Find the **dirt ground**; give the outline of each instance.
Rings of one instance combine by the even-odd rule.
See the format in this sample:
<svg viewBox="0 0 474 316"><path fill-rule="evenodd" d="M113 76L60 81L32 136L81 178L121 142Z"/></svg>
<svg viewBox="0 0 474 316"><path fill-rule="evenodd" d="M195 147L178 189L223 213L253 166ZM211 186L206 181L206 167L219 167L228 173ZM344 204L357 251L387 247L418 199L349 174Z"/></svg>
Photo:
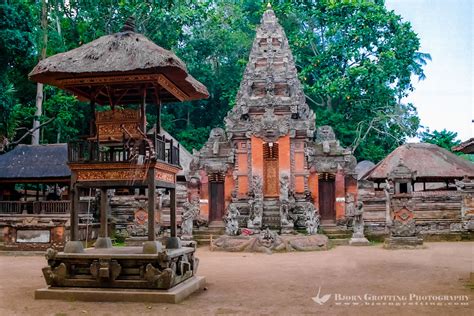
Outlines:
<svg viewBox="0 0 474 316"><path fill-rule="evenodd" d="M20 256L0 255L0 315L197 315L309 315L313 314L336 315L474 315L474 292L466 285L474 264L474 242L459 242L454 243L426 243L426 249L412 250L383 250L380 245L365 247L340 246L328 251L313 252L285 253L269 255L263 254L211 252L205 248L197 249L200 260L199 274L207 277L207 290L196 293L180 304L127 303L95 303L46 300L34 300L34 290L46 286L40 270L46 263L43 256ZM320 287L320 305L311 299L317 296ZM448 296L459 295L458 302ZM434 296L438 298L437 305L432 301ZM470 300L459 305L462 299Z"/></svg>

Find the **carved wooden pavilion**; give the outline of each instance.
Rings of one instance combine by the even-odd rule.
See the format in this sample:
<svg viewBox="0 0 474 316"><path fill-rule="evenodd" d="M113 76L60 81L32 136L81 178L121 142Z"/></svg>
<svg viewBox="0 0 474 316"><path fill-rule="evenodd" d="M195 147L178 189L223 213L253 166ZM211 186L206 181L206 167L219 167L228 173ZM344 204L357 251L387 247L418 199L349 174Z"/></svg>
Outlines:
<svg viewBox="0 0 474 316"><path fill-rule="evenodd" d="M167 289L194 275L197 263L193 248L182 247L176 233L176 174L180 170L179 149L173 142L158 134L146 135L146 104L153 104L158 108L158 118L156 131L160 131L160 108L162 103L189 101L208 97L207 88L187 73L186 65L171 52L158 46L142 35L134 32L133 23L129 19L121 32L101 37L76 49L49 57L38 64L29 75L31 80L55 86L70 92L81 100L89 102L92 117L89 136L68 144L68 164L71 170L71 240L66 244L64 252L51 254L48 259L49 266L43 270L48 285L59 286L140 288ZM148 240L142 247L113 248L107 230L108 189L131 186L148 189ZM84 249L78 238L78 208L80 188L99 188L101 192L100 213L101 230L94 249ZM170 190L171 208L171 236L167 241L166 250L155 238L155 207L157 186ZM110 110L98 112L95 105L110 106Z"/></svg>

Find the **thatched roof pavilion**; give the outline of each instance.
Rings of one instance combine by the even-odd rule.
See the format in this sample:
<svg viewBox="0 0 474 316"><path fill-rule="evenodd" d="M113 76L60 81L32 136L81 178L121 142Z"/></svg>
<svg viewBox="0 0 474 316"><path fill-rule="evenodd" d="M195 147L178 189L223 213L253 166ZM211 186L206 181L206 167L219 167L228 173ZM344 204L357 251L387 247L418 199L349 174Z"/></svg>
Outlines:
<svg viewBox="0 0 474 316"><path fill-rule="evenodd" d="M70 170L67 165L67 144L31 145L23 145L21 144L11 151L0 156L0 183L44 183L48 182L61 183L69 183L71 174Z"/></svg>
<svg viewBox="0 0 474 316"><path fill-rule="evenodd" d="M128 21L121 32L104 36L67 52L54 55L39 62L29 75L30 80L56 86L72 93L82 99L90 100L100 104L109 104L113 106L121 104L140 104L145 99L147 103L186 101L207 98L209 94L205 86L188 74L185 64L172 52L157 45L141 34L134 32L133 22Z"/></svg>
<svg viewBox="0 0 474 316"><path fill-rule="evenodd" d="M421 182L454 181L454 179L461 179L466 175L470 178L474 178L474 164L466 160L455 155L447 150L433 144L425 143L409 143L401 146L396 149L374 167L366 173L363 179L379 182L384 182L388 175L399 165L400 161L411 170L416 172L417 181Z"/></svg>

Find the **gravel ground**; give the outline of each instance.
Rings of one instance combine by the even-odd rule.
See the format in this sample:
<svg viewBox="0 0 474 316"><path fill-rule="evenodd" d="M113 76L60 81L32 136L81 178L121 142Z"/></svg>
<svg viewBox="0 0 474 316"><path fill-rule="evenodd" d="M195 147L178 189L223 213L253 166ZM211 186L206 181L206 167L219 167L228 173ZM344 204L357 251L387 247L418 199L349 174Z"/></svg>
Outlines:
<svg viewBox="0 0 474 316"><path fill-rule="evenodd" d="M34 300L34 290L46 286L40 269L46 264L44 257L0 254L0 315L203 315L309 315L313 314L336 315L474 315L474 291L466 285L474 263L474 243L470 242L445 243L426 243L426 248L417 250L385 250L379 245L364 247L339 246L328 251L269 254L211 252L205 248L197 249L200 260L199 274L207 277L207 290L196 293L180 304L125 303L97 303L45 300ZM469 302L439 301L430 303L430 299L446 299L455 295ZM312 297L320 297L320 305Z"/></svg>

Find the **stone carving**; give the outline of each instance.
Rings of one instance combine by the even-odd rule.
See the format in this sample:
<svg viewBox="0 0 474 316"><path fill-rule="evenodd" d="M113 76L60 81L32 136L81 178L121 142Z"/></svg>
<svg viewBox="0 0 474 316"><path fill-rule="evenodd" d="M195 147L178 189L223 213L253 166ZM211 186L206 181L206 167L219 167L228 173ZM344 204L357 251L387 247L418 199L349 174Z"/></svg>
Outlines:
<svg viewBox="0 0 474 316"><path fill-rule="evenodd" d="M234 203L230 203L228 207L227 206L227 211L224 217L225 229L226 234L230 236L234 236L238 235L239 231L239 225L238 218L240 215L240 213L237 207Z"/></svg>
<svg viewBox="0 0 474 316"><path fill-rule="evenodd" d="M412 211L414 202L410 199L406 197L401 197L394 195L391 200L391 206L393 215L392 220L392 224L390 228L390 237L385 239L385 247L390 249L393 248L409 248L418 247L423 245L423 239L419 237L416 228L416 223L413 211Z"/></svg>
<svg viewBox="0 0 474 316"><path fill-rule="evenodd" d="M355 216L356 211L355 204L354 195L352 194L348 194L347 193L345 203L346 201L346 208L345 213L346 211L346 217L350 217L348 218Z"/></svg>
<svg viewBox="0 0 474 316"><path fill-rule="evenodd" d="M213 250L236 251L259 252L270 254L274 252L289 251L303 251L328 250L328 238L323 235L311 235L307 236L295 235L279 235L269 229L265 229L262 233L255 236L229 236L225 235L218 238L211 246Z"/></svg>
<svg viewBox="0 0 474 316"><path fill-rule="evenodd" d="M90 272L92 276L98 279L103 279L113 281L119 276L121 271L121 267L116 260L101 259L97 260L94 260L90 266Z"/></svg>
<svg viewBox="0 0 474 316"><path fill-rule="evenodd" d="M363 214L364 210L363 207L363 203L360 201L358 201L351 216L352 222L353 233L352 237L349 242L350 245L361 246L370 244L369 243L364 234L364 225Z"/></svg>
<svg viewBox="0 0 474 316"><path fill-rule="evenodd" d="M59 284L65 280L68 274L66 265L64 263L60 263L57 267L53 268L49 265L49 266L43 268L42 271L47 285L52 286Z"/></svg>
<svg viewBox="0 0 474 316"><path fill-rule="evenodd" d="M226 140L225 131L221 128L213 128L210 133L209 139L208 142L212 144L212 151L213 155L218 155L219 153L219 147L221 142L225 142Z"/></svg>
<svg viewBox="0 0 474 316"><path fill-rule="evenodd" d="M288 134L290 125L289 116L279 116L275 115L273 108L269 108L267 107L262 117L252 121L252 131L254 135L263 139L267 141L275 141L281 136Z"/></svg>
<svg viewBox="0 0 474 316"><path fill-rule="evenodd" d="M153 287L160 288L168 288L172 286L172 282L174 278L174 271L170 268L163 269L162 271L156 268L150 263L146 265L144 277L147 282Z"/></svg>
<svg viewBox="0 0 474 316"><path fill-rule="evenodd" d="M280 177L280 201L288 201L289 199L289 192L290 182L288 174L284 173L282 173Z"/></svg>
<svg viewBox="0 0 474 316"><path fill-rule="evenodd" d="M247 226L252 229L257 229L261 228L262 224L263 214L263 201L264 200L255 198L256 199L251 199L249 200L250 210L250 214Z"/></svg>
<svg viewBox="0 0 474 316"><path fill-rule="evenodd" d="M187 201L183 204L184 212L183 210L181 227L182 239L192 239L193 233L193 223L195 218L199 215L200 211L199 201L195 196L191 202Z"/></svg>
<svg viewBox="0 0 474 316"><path fill-rule="evenodd" d="M318 229L320 224L320 217L313 203L311 202L306 202L303 206L304 212L305 223L307 234L312 235L317 234Z"/></svg>
<svg viewBox="0 0 474 316"><path fill-rule="evenodd" d="M260 176L256 175L252 177L252 186L251 190L253 194L256 199L260 199L263 198L263 186L262 179Z"/></svg>

